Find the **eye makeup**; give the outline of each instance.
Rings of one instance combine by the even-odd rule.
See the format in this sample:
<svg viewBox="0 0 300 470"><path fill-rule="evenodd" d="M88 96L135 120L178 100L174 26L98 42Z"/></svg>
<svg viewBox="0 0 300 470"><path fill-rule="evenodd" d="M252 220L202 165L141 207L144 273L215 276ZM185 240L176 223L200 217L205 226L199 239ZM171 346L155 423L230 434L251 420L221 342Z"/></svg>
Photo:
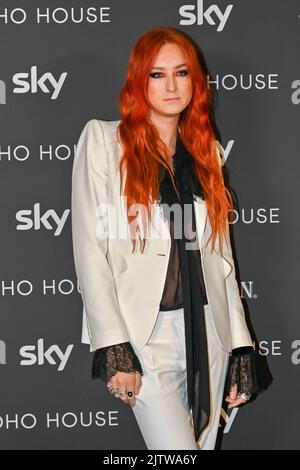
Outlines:
<svg viewBox="0 0 300 470"><path fill-rule="evenodd" d="M157 78L166 77L167 75L167 73L165 72L153 72L149 75L153 78ZM188 73L187 69L183 69L178 71L173 72L173 74L177 74L177 73L181 74L183 73L185 75L179 75L182 76L187 76L188 74Z"/></svg>

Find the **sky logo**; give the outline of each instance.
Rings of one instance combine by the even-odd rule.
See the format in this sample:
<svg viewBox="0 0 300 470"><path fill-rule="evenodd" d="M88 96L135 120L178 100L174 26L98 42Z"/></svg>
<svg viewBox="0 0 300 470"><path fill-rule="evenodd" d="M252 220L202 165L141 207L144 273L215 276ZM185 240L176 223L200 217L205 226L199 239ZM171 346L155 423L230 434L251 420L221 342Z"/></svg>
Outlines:
<svg viewBox="0 0 300 470"><path fill-rule="evenodd" d="M179 14L185 19L180 20L180 25L192 25L196 23L199 25L203 25L205 20L210 25L217 25L217 32L223 31L233 7L233 5L227 5L224 12L222 12L218 5L214 4L204 9L204 0L197 0L197 5L185 5L181 6L179 10ZM215 22L214 18L217 20Z"/></svg>
<svg viewBox="0 0 300 470"><path fill-rule="evenodd" d="M51 72L46 72L39 76L38 70L37 66L32 66L29 73L27 72L20 72L13 75L12 80L13 84L16 85L13 89L13 94L24 94L28 93L35 94L39 92L46 94L50 94L50 100L56 100L60 93L65 80L67 76L67 72L63 73L56 79ZM0 104L6 104L7 101L6 84L3 80L0 80Z"/></svg>
<svg viewBox="0 0 300 470"><path fill-rule="evenodd" d="M65 224L70 212L70 209L65 209L60 217L54 209L49 209L45 212L41 214L41 208L39 203L35 203L33 209L25 209L21 210L16 213L16 219L19 223L16 228L19 230L32 230L30 229L39 230L45 228L50 231L54 231L54 236L59 236L64 228Z"/></svg>
<svg viewBox="0 0 300 470"><path fill-rule="evenodd" d="M73 349L74 345L68 345L64 352L58 345L52 345L46 348L44 339L40 338L37 342L37 345L28 345L21 347L20 352L20 356L23 358L20 363L23 366L41 365L48 364L55 366L59 372L63 371L65 368L71 353Z"/></svg>

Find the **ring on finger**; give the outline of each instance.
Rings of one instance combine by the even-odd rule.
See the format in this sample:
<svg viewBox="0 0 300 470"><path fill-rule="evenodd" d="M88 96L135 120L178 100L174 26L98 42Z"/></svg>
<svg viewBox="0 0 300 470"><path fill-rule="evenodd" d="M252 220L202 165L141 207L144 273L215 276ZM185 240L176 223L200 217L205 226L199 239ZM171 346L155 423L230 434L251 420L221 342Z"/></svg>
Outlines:
<svg viewBox="0 0 300 470"><path fill-rule="evenodd" d="M246 402L250 399L251 395L250 394L242 393L237 396L242 399L242 400Z"/></svg>

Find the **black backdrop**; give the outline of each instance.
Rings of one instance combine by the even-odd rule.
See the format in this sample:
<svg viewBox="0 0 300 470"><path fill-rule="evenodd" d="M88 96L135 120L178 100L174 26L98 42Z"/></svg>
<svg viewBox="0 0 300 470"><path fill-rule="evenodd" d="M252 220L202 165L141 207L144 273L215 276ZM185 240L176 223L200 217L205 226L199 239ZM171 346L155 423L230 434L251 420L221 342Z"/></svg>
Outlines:
<svg viewBox="0 0 300 470"><path fill-rule="evenodd" d="M266 355L274 380L272 387L250 404L223 416L222 449L299 449L299 386L300 342L298 301L299 166L298 157L300 86L299 55L300 1L259 0L190 0L188 8L184 0L154 0L150 2L134 0L80 1L6 1L0 0L0 100L1 226L0 397L0 449L146 449L130 408L111 396L103 383L90 380L91 356L88 347L80 343L82 305L73 264L70 219L70 187L74 149L83 126L91 118L119 120L117 98L124 80L130 51L137 39L149 28L165 25L177 27L187 32L201 47L216 84L218 95L216 114L223 144L230 151L227 162L231 186L238 196L239 204L234 231L235 246L242 297L262 352ZM217 12L228 13L227 22L220 23ZM214 9L209 16L208 8L212 4Z"/></svg>

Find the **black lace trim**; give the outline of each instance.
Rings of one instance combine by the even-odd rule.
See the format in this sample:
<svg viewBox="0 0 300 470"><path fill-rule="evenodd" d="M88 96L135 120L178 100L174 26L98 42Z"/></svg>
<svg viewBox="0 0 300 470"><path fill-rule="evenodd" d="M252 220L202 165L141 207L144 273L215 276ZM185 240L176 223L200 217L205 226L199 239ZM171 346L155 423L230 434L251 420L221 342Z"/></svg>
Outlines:
<svg viewBox="0 0 300 470"><path fill-rule="evenodd" d="M230 388L236 383L238 388L238 393L243 393L255 395L264 391L269 386L273 379L268 367L266 359L250 346L251 347L244 347L233 349L229 359L228 370L225 383L225 391L226 397L230 392Z"/></svg>
<svg viewBox="0 0 300 470"><path fill-rule="evenodd" d="M139 360L130 342L123 343L102 348L96 350L94 354L92 369L92 379L100 378L106 382L114 375L118 372L134 372L138 371L143 376L143 371Z"/></svg>

